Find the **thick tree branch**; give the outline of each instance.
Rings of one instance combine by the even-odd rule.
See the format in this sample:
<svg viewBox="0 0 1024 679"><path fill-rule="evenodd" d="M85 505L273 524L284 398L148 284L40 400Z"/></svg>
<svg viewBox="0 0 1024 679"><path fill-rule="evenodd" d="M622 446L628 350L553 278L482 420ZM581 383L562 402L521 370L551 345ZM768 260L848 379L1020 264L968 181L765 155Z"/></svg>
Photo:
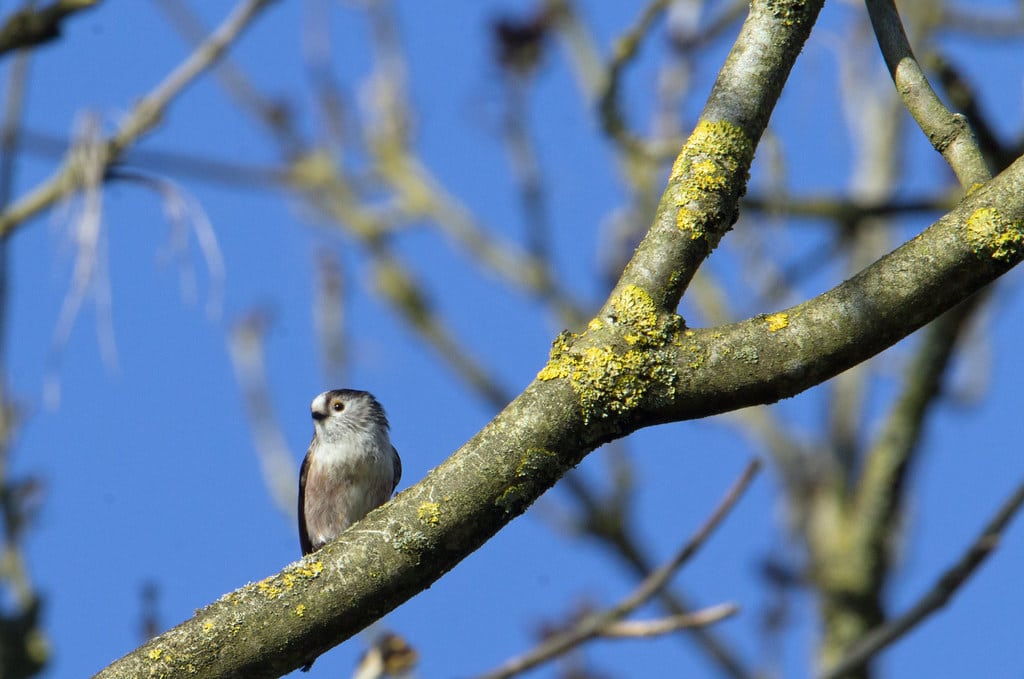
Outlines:
<svg viewBox="0 0 1024 679"><path fill-rule="evenodd" d="M819 383L897 341L1009 269L1024 256L1024 160L1020 160L928 230L846 283L786 312L696 333L682 328L674 315L659 314L651 298L638 288L629 288L608 303L612 318L595 319L584 336L561 336L539 378L478 434L419 483L364 519L314 556L293 564L278 574L227 595L104 670L100 677L132 677L161 671L172 674L188 669L196 677L273 677L290 670L345 639L434 582L516 516L596 446L650 424L699 417L754 404L773 402Z"/></svg>
<svg viewBox="0 0 1024 679"><path fill-rule="evenodd" d="M668 398L649 412L653 420L644 419L643 425L688 418L697 410L703 416L757 403L770 403L793 395L872 356L933 319L1019 263L1024 253L1024 159L1020 159L925 231L846 282L813 299L782 312L727 326L682 333L682 346L673 351L679 379L665 387Z"/></svg>
<svg viewBox="0 0 1024 679"><path fill-rule="evenodd" d="M672 312L696 271L738 217L737 201L745 192L748 172L756 147L797 56L811 30L823 2L819 0L800 3L752 2L749 15L719 75L696 127L675 162L653 224L619 280L612 299L629 286L638 286L651 294L658 309Z"/></svg>

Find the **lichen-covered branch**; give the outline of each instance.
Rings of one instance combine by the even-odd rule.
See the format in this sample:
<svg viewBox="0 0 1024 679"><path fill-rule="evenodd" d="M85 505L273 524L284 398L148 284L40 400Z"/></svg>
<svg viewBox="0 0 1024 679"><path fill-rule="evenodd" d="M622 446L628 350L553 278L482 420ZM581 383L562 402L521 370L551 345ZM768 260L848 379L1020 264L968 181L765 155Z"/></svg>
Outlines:
<svg viewBox="0 0 1024 679"><path fill-rule="evenodd" d="M894 343L1011 268L1024 256L1024 162L1020 160L928 230L849 281L791 310L723 327L698 331L684 329L677 315L660 312L650 294L630 285L606 304L607 314L593 321L585 334L560 336L539 378L478 434L420 482L366 518L315 555L263 581L237 590L105 669L99 677L121 677L189 671L195 677L271 677L294 668L351 635L428 586L524 510L569 469L600 444L654 423L694 418L758 403L769 403L811 387Z"/></svg>
<svg viewBox="0 0 1024 679"><path fill-rule="evenodd" d="M682 355L679 367L698 365L699 384L686 377L674 387L691 393L684 399L673 399L664 410L664 420L683 418L694 406L705 415L755 403L770 403L794 394L825 378L868 358L933 319L1016 265L1024 254L1024 201L1020 195L1024 187L1024 158L1014 164L925 231L846 282L817 297L785 311L726 326L683 333L690 345L689 361ZM767 336L775 336L778 340L765 343Z"/></svg>
<svg viewBox="0 0 1024 679"><path fill-rule="evenodd" d="M748 172L756 147L792 67L820 11L822 1L801 2L755 2L719 75L696 127L675 162L653 224L620 278L613 297L629 285L649 291L659 309L673 310L697 269L738 217L738 200L745 192Z"/></svg>

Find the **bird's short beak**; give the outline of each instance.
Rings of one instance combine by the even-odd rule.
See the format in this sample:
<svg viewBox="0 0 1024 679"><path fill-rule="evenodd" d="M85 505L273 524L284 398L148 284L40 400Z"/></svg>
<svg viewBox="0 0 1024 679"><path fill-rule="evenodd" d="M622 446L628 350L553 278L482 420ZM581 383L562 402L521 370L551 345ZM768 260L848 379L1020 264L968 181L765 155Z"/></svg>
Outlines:
<svg viewBox="0 0 1024 679"><path fill-rule="evenodd" d="M313 410L311 413L314 420L321 421L327 418L327 412Z"/></svg>

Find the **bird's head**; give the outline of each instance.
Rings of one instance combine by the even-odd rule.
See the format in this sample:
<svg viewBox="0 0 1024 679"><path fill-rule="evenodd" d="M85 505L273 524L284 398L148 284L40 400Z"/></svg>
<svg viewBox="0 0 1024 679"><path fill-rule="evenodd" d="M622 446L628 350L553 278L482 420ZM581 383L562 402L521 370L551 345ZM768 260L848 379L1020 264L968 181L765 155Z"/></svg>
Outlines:
<svg viewBox="0 0 1024 679"><path fill-rule="evenodd" d="M380 428L388 429L388 423L384 410L377 400L369 392L349 389L341 389L324 392L318 395L311 404L311 412L317 436L328 441L351 433L367 433Z"/></svg>

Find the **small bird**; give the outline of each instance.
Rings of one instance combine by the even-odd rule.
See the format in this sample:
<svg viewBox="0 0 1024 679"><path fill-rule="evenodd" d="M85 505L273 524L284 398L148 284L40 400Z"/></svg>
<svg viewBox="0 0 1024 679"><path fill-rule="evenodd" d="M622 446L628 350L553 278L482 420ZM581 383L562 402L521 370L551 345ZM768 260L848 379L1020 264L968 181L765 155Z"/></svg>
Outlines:
<svg viewBox="0 0 1024 679"><path fill-rule="evenodd" d="M360 390L340 389L321 393L312 401L311 412L314 423L314 435L301 466L298 499L298 524L300 544L303 556L310 554L338 536L344 530L390 498L401 477L401 460L389 437L389 423L382 407L372 394ZM301 670L308 671L313 663L312 659Z"/></svg>
<svg viewBox="0 0 1024 679"><path fill-rule="evenodd" d="M390 498L401 477L401 460L389 437L389 424L384 410L375 397L366 391L340 389L321 393L312 401L311 410L314 423L314 435L301 467L299 486L298 509L299 538L303 555L308 555L335 538L344 530Z"/></svg>

